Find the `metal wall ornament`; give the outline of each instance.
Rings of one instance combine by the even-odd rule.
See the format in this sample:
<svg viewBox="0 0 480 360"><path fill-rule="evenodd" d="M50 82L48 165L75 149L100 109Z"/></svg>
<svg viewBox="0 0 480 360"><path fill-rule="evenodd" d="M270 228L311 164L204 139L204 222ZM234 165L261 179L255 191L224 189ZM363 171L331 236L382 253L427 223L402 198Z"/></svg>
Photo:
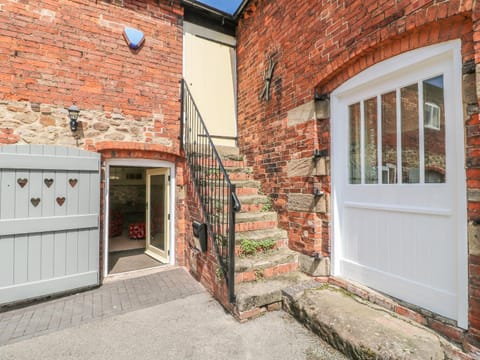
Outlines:
<svg viewBox="0 0 480 360"><path fill-rule="evenodd" d="M278 62L275 58L277 54L277 52L274 53L269 56L268 64L269 62L268 68L265 70L264 75L264 86L260 94L260 100L262 101L264 100L268 102L270 99L270 92L271 82L273 78L274 69Z"/></svg>

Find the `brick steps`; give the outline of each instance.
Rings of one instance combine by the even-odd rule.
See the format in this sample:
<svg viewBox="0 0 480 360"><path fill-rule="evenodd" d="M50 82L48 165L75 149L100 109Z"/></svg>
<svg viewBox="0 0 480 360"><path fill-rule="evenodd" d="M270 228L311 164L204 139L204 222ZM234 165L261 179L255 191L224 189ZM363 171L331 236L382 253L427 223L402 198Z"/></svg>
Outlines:
<svg viewBox="0 0 480 360"><path fill-rule="evenodd" d="M241 180L237 181L232 181L236 186L236 192L237 196L251 196L259 194L259 190L260 182L253 180ZM208 183L204 184L202 189L209 189L205 191L213 196L214 192L217 197L223 190L223 196L228 196L228 189L223 181L216 180L212 178L205 181Z"/></svg>
<svg viewBox="0 0 480 360"><path fill-rule="evenodd" d="M260 212L256 213L246 212L244 213L238 213L236 216L236 224L235 229L236 233L241 232L257 230L269 229L277 227L277 214L274 212Z"/></svg>
<svg viewBox="0 0 480 360"><path fill-rule="evenodd" d="M237 257L235 265L235 282L238 283L249 281L254 281L269 278L297 270L298 266L298 253L286 248L277 248L264 253L258 253L252 256Z"/></svg>
<svg viewBox="0 0 480 360"><path fill-rule="evenodd" d="M234 311L235 316L242 321L260 314L268 310L275 310L281 307L282 289L304 281L311 281L310 277L298 271L299 265L299 254L287 248L288 236L286 231L278 228L277 213L270 210L270 198L258 192L262 185L259 181L253 180L254 176L252 169L244 166L243 158L236 149L232 148L222 149L225 167L232 182L236 184L236 192L242 207L241 212L236 214L236 222L235 271L236 295L237 301ZM273 248L265 252L259 251L252 255L245 256L242 252L241 245L242 241L247 241L251 243L266 241L274 242Z"/></svg>

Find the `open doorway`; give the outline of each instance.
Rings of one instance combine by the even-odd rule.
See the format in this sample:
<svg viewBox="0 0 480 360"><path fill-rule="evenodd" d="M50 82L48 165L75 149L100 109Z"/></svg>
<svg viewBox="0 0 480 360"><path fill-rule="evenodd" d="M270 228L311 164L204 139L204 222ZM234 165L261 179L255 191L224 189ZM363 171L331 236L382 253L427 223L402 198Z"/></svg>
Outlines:
<svg viewBox="0 0 480 360"><path fill-rule="evenodd" d="M108 190L107 194L108 210L107 235L108 243L106 247L106 274L113 274L149 268L169 264L170 230L170 168L149 168L134 166L113 165L108 167Z"/></svg>

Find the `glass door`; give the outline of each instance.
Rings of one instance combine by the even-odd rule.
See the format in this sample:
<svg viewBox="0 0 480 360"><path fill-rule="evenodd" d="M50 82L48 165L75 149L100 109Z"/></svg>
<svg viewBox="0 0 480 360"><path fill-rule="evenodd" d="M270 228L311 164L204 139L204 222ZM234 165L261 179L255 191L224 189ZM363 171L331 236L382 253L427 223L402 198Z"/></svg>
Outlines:
<svg viewBox="0 0 480 360"><path fill-rule="evenodd" d="M168 242L169 216L168 212L169 210L169 180L168 182L169 173L169 169L152 169L147 171L146 186L146 214L147 218L146 225L146 254L164 263L169 263L169 246Z"/></svg>

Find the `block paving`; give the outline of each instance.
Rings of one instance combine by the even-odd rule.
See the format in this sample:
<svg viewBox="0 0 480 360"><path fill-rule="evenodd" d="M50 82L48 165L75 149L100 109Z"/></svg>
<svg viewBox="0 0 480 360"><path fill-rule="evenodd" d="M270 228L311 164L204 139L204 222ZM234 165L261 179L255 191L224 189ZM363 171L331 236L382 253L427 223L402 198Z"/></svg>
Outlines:
<svg viewBox="0 0 480 360"><path fill-rule="evenodd" d="M173 267L159 272L134 278L122 279L106 283L98 288L23 307L0 312L0 346L71 327L75 327L88 322L161 304L206 291L184 268Z"/></svg>

